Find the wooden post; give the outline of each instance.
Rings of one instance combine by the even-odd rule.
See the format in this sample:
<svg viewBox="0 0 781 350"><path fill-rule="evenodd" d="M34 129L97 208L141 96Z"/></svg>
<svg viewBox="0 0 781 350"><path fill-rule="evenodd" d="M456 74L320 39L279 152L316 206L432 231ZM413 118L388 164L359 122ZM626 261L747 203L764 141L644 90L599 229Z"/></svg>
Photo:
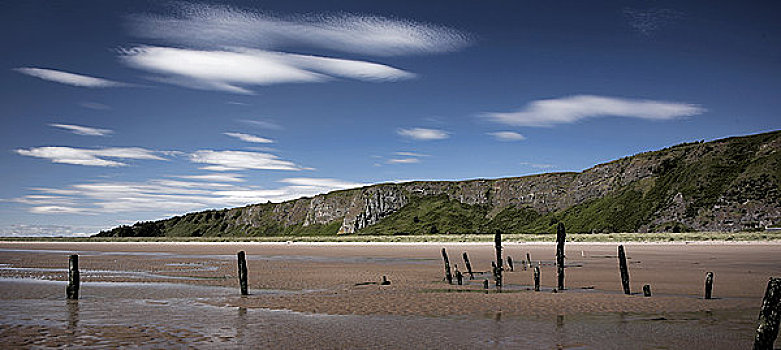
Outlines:
<svg viewBox="0 0 781 350"><path fill-rule="evenodd" d="M564 290L564 275L565 245L565 237L566 239L565 227L563 223L559 222L557 226L557 254L556 252L558 279L558 290Z"/></svg>
<svg viewBox="0 0 781 350"><path fill-rule="evenodd" d="M447 280L448 284L452 284L453 276L452 276L448 257L445 248L441 248L443 249L441 250L444 262L445 274L445 279Z"/></svg>
<svg viewBox="0 0 781 350"><path fill-rule="evenodd" d="M532 263L530 257L530 253L527 252L526 255L527 263L529 268L533 267L532 266Z"/></svg>
<svg viewBox="0 0 781 350"><path fill-rule="evenodd" d="M489 288L489 284L488 279L484 279L483 284L483 288L487 290Z"/></svg>
<svg viewBox="0 0 781 350"><path fill-rule="evenodd" d="M512 272L514 271L513 260L509 255L507 258L508 265L509 267L509 271Z"/></svg>
<svg viewBox="0 0 781 350"><path fill-rule="evenodd" d="M386 276L383 275L382 278L382 280L380 284L383 285L389 285L391 284L390 281L388 281Z"/></svg>
<svg viewBox="0 0 781 350"><path fill-rule="evenodd" d="M643 286L643 291L644 297L651 297L651 290L650 285L647 284Z"/></svg>
<svg viewBox="0 0 781 350"><path fill-rule="evenodd" d="M539 291L540 289L540 269L539 267L535 267L534 270L534 289L535 291Z"/></svg>
<svg viewBox="0 0 781 350"><path fill-rule="evenodd" d="M769 280L759 316L759 324L755 335L754 350L771 350L779 332L779 326L781 322L781 278L771 278Z"/></svg>
<svg viewBox="0 0 781 350"><path fill-rule="evenodd" d="M238 257L238 276L240 285L241 295L248 295L247 270L245 255L245 251L239 251L237 255Z"/></svg>
<svg viewBox="0 0 781 350"><path fill-rule="evenodd" d="M705 285L705 293L704 298L707 299L711 299L712 295L712 291L713 281L714 276L713 272L707 272L706 276Z"/></svg>
<svg viewBox="0 0 781 350"><path fill-rule="evenodd" d="M459 270L456 263L455 268L455 274L456 280L458 285L462 285L463 277L462 273Z"/></svg>
<svg viewBox="0 0 781 350"><path fill-rule="evenodd" d="M502 278L503 262L502 255L501 236L501 232L498 230L495 234L495 240L496 262L497 266L496 267L495 282L496 280L496 288L501 291L502 285Z"/></svg>
<svg viewBox="0 0 781 350"><path fill-rule="evenodd" d="M620 271L621 279L622 284L624 293L628 295L630 294L630 290L629 277L625 253L623 245L618 245L618 254Z"/></svg>
<svg viewBox="0 0 781 350"><path fill-rule="evenodd" d="M71 299L75 300L79 298L80 278L78 263L78 255L70 255L69 258L68 281L68 284L66 288L66 293L67 299Z"/></svg>
<svg viewBox="0 0 781 350"><path fill-rule="evenodd" d="M464 252L463 255L463 259L465 263L467 270L470 276L470 280L474 280L474 276L470 262L466 252Z"/></svg>

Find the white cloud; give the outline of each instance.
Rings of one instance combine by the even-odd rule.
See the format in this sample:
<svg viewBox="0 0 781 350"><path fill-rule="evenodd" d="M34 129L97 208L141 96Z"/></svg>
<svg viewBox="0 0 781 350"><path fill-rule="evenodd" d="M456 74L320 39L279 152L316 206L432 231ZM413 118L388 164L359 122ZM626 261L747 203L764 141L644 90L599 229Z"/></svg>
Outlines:
<svg viewBox="0 0 781 350"><path fill-rule="evenodd" d="M313 178L297 177L295 178L286 178L279 181L280 182L289 184L295 186L312 187L316 187L334 189L346 189L366 186L367 184L352 182L329 178Z"/></svg>
<svg viewBox="0 0 781 350"><path fill-rule="evenodd" d="M552 168L555 166L553 164L541 163L522 162L519 164L529 166L533 168L540 169L547 169Z"/></svg>
<svg viewBox="0 0 781 350"><path fill-rule="evenodd" d="M246 181L243 175L239 174L231 173L216 173L212 174L194 175L177 176L175 177L194 180L198 180L220 182L242 182Z"/></svg>
<svg viewBox="0 0 781 350"><path fill-rule="evenodd" d="M28 224L12 224L0 227L0 236L5 237L63 237L88 236L87 232L97 232L97 227L87 226L81 226L77 227L65 225Z"/></svg>
<svg viewBox="0 0 781 350"><path fill-rule="evenodd" d="M283 17L261 12L246 11L223 5L181 4L170 15L155 15L147 14L130 16L130 25L136 35L174 43L202 47L219 47L238 46L271 49L294 47L315 47L331 50L381 56L438 53L458 50L468 45L471 41L467 35L451 28L406 20L348 14L317 14Z"/></svg>
<svg viewBox="0 0 781 350"><path fill-rule="evenodd" d="M74 184L62 189L46 188L32 189L40 194L28 195L14 201L30 205L29 211L38 214L68 214L91 215L105 213L144 212L158 213L162 211L176 213L213 208L234 207L269 201L278 202L343 189L361 187L367 184L328 178L310 178L298 177L279 180L282 185L275 188L264 188L256 186L243 186L233 183L214 183L162 180L158 179L139 182L94 182Z"/></svg>
<svg viewBox="0 0 781 350"><path fill-rule="evenodd" d="M85 108L96 110L109 110L112 108L109 106L101 103L93 102L84 102L80 103L80 105Z"/></svg>
<svg viewBox="0 0 781 350"><path fill-rule="evenodd" d="M420 159L418 158L394 158L388 160L387 163L392 164L409 164L420 163Z"/></svg>
<svg viewBox="0 0 781 350"><path fill-rule="evenodd" d="M84 126L77 125L63 124L49 124L50 126L59 128L67 130L75 134L81 135L92 136L107 136L113 133L113 131L108 129L102 129Z"/></svg>
<svg viewBox="0 0 781 350"><path fill-rule="evenodd" d="M245 142L256 143L273 143L274 141L270 139L265 138L249 134L241 133L227 132L223 134L225 135L236 138L240 140Z"/></svg>
<svg viewBox="0 0 781 350"><path fill-rule="evenodd" d="M412 157L427 157L430 155L420 153L405 151L401 151L400 152L396 152L393 154L399 156Z"/></svg>
<svg viewBox="0 0 781 350"><path fill-rule="evenodd" d="M525 136L519 133L510 131L498 131L500 132L495 132L487 133L492 136L496 139L500 141L519 141L524 140L527 138Z"/></svg>
<svg viewBox="0 0 781 350"><path fill-rule="evenodd" d="M50 69L27 67L13 69L20 73L46 80L79 87L101 88L104 87L116 87L129 86L129 84L78 74L55 70Z"/></svg>
<svg viewBox="0 0 781 350"><path fill-rule="evenodd" d="M280 125L272 121L266 120L254 120L244 119L240 119L236 121L243 123L256 127L264 129L276 130L280 130L284 128Z"/></svg>
<svg viewBox="0 0 781 350"><path fill-rule="evenodd" d="M238 151L224 151L200 150L190 155L190 160L195 163L211 164L201 168L205 170L220 171L229 171L255 169L266 170L288 170L297 171L305 169L289 161L279 159L277 156L269 153Z"/></svg>
<svg viewBox="0 0 781 350"><path fill-rule="evenodd" d="M166 47L140 46L120 51L120 59L129 66L162 75L156 80L191 88L246 94L252 94L248 86L262 86L283 83L323 82L335 78L346 78L373 82L394 81L413 78L414 74L388 66L371 62L245 49L238 48L231 51L205 51Z"/></svg>
<svg viewBox="0 0 781 350"><path fill-rule="evenodd" d="M584 119L600 117L620 117L637 118L651 120L666 120L696 115L704 113L706 109L694 104L648 100L642 100L586 95L579 95L561 98L533 101L519 111L506 113L485 113L485 117L499 123L516 126L546 127L558 124L573 123Z"/></svg>
<svg viewBox="0 0 781 350"><path fill-rule="evenodd" d="M48 159L55 163L95 166L110 167L126 166L128 164L105 158L120 159L161 160L166 160L158 155L157 152L142 148L132 147L123 148L121 147L96 149L89 149L66 147L53 146L49 147L36 147L28 149L18 149L14 151L21 155L34 157Z"/></svg>
<svg viewBox="0 0 781 350"><path fill-rule="evenodd" d="M449 138L450 133L442 130L436 129L419 128L405 129L397 129L397 133L399 135L417 140L439 140Z"/></svg>

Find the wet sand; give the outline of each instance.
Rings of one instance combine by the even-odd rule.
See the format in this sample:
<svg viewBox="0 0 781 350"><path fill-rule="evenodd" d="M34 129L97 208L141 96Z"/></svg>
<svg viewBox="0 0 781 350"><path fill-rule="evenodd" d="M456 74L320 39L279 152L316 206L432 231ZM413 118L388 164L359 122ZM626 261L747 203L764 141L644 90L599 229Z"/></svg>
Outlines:
<svg viewBox="0 0 781 350"><path fill-rule="evenodd" d="M622 295L615 244L567 243L566 290L555 293L554 244L505 244L505 254L515 259L515 272L506 272L503 293L483 292L482 281L490 275L479 273L463 287L444 283L440 249L446 247L452 264L465 271L460 253L467 251L476 271L487 271L494 254L492 244L306 244L212 243L8 243L0 243L0 343L15 346L121 346L164 347L188 345L197 347L358 348L374 347L453 348L513 347L518 348L624 348L628 346L686 348L744 348L750 346L761 300L768 277L781 275L781 243L626 244L633 295ZM77 302L64 301L67 254L79 253L82 276L82 298ZM239 296L235 252L247 251L251 296ZM532 270L523 271L521 263L528 251L534 264L541 263L543 292L531 292ZM702 300L705 272L715 272L713 300ZM358 284L379 281L384 274L392 283L388 286ZM642 297L642 284L651 284L653 297Z"/></svg>

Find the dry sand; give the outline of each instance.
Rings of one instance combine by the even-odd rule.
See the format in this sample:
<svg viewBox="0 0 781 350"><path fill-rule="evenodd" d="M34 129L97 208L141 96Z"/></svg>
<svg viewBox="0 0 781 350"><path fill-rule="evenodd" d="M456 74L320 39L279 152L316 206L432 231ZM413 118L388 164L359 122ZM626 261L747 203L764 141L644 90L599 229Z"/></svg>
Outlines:
<svg viewBox="0 0 781 350"><path fill-rule="evenodd" d="M243 310L243 318L273 320L322 336L308 343L290 340L291 335L269 331L246 339L269 347L441 347L469 343L467 347L548 347L563 345L608 348L640 343L705 348L751 344L752 328L768 278L781 275L781 243L626 244L633 295L622 295L617 264L617 244L567 243L566 290L555 294L554 244L505 244L504 256L513 256L516 271L506 273L503 293L482 292L482 280L490 274L477 274L475 281L459 286L445 284L440 248L446 247L452 264L465 272L461 252L468 252L473 268L478 271L489 271L494 252L492 244L61 243L0 243L0 339L9 345L138 345L139 338L147 341L141 344L171 346L175 344L241 346L235 326L224 339L214 336L222 328L217 325L192 328L194 323L236 318L235 310ZM67 254L79 253L83 284L80 317L81 331L92 330L103 335L94 339L68 333L68 315L64 312L64 283L40 281L66 281ZM147 313L163 320L173 317L160 310L179 310L181 325L129 332L131 336L105 320L115 314L99 311L107 308L101 298L111 298L113 309L135 311L140 299ZM238 296L235 252L243 249L247 253L251 296ZM523 271L521 262L528 251L535 266L541 262L543 292L533 292L531 268ZM25 324L25 312L63 314L51 325ZM714 300L702 300L705 272L715 272ZM492 338L477 330L486 321L491 328L502 325ZM390 286L356 284L378 281L384 275L392 282ZM643 298L642 285L651 284L653 298ZM524 329L539 329L539 334L519 338ZM352 315L312 320L312 315ZM188 315L199 310L207 314L201 320ZM617 325L626 328L622 337L615 333ZM149 328L143 319L131 324ZM330 338L326 335L337 331L342 335ZM289 310L280 314L268 310ZM712 333L700 333L711 326ZM149 338L161 339L148 344Z"/></svg>

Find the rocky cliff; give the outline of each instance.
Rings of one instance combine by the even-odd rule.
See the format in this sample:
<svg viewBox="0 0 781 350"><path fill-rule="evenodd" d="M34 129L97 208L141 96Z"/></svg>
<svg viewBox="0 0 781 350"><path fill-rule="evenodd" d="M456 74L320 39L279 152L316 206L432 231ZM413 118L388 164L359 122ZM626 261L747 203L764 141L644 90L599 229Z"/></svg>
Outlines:
<svg viewBox="0 0 781 350"><path fill-rule="evenodd" d="M459 181L423 181L393 184L382 184L331 193L279 203L258 204L240 208L192 213L165 220L121 227L98 234L102 236L190 236L348 234L364 233L391 234L490 232L498 228L507 232L548 232L561 220L572 232L719 231L754 230L781 223L781 131L768 133L724 139L711 142L694 142L624 158L594 167L579 173L552 173L512 178Z"/></svg>

